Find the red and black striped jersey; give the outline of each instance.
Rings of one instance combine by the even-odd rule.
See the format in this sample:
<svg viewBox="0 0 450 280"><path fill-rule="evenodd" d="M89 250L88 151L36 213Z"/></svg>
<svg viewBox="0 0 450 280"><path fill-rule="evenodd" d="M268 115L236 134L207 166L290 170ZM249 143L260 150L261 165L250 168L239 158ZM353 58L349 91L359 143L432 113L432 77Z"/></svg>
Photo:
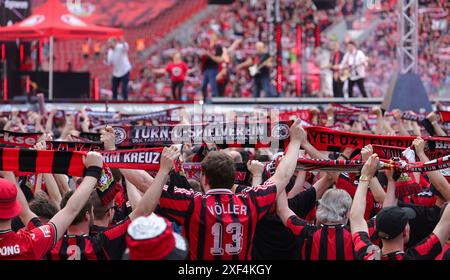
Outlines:
<svg viewBox="0 0 450 280"><path fill-rule="evenodd" d="M32 226L34 221L30 221L28 229L21 229L17 232L13 232L12 230L8 230L0 231L0 260L41 260L49 250L50 251L55 246L57 239L57 231L56 226L52 223L47 224L36 227ZM37 217L31 220L38 220Z"/></svg>
<svg viewBox="0 0 450 280"><path fill-rule="evenodd" d="M444 246L442 251L436 258L436 260L450 260L450 239Z"/></svg>
<svg viewBox="0 0 450 280"><path fill-rule="evenodd" d="M393 252L386 254L381 255L381 260L433 260L438 256L442 249L442 247L438 238L433 232L425 239L415 246L410 248L405 251L399 251ZM353 235L353 240L355 248L355 259L360 260L373 260L375 252L373 251L368 252L368 248L373 245L369 238L367 232L358 232Z"/></svg>
<svg viewBox="0 0 450 280"><path fill-rule="evenodd" d="M430 208L434 206L436 202L437 198L437 196L432 193L429 189L427 189L423 191L422 192L405 197L402 198L402 201L405 203L420 205L422 205Z"/></svg>
<svg viewBox="0 0 450 280"><path fill-rule="evenodd" d="M287 221L287 227L291 230L298 240L301 248L300 258L304 260L353 260L354 254L351 234L345 225L322 225L318 226L309 224L304 220L293 214Z"/></svg>
<svg viewBox="0 0 450 280"><path fill-rule="evenodd" d="M184 189L174 188L174 192L169 192L165 186L160 200L159 213L168 217L183 225L183 233L188 239L190 250L190 259L223 260L242 260L251 258L251 246L257 222L270 210L276 200L277 190L275 184L267 180L263 185L244 189L238 194L234 194L230 189L211 189L205 194Z"/></svg>
<svg viewBox="0 0 450 280"><path fill-rule="evenodd" d="M92 236L87 234L83 235L65 235L57 242L56 246L52 249L48 255L48 260L120 260L126 248L125 236L128 226L132 221L128 218L105 231Z"/></svg>

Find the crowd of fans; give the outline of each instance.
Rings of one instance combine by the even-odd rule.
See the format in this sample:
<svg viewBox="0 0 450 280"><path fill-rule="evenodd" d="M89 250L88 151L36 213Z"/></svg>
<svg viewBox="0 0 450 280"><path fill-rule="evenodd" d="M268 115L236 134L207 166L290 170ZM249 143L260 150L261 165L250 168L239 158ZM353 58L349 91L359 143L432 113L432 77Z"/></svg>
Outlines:
<svg viewBox="0 0 450 280"><path fill-rule="evenodd" d="M212 143L175 145L164 148L156 175L145 170L121 168L110 170L119 192L107 200L102 196L97 183L105 184L103 176L105 165L99 152L87 152L84 162L86 169L83 177L68 176L63 174L33 173L30 158L15 161L10 150L0 149L0 157L9 154L10 161L2 159L0 167L0 236L0 259L105 260L116 259L242 259L359 260L382 259L389 260L412 259L449 259L450 209L447 205L450 198L450 183L441 171L415 172L408 175L408 181L414 181L417 190L401 196L398 191L405 182L405 175L398 176L397 170L379 170L379 158L371 144L359 149L343 146L338 153L317 149L312 143L303 122L297 120L290 126L289 133L290 140L286 151L254 148L235 148L221 149ZM43 151L48 149L47 142L53 140L80 141L80 133L99 133L105 151L117 150L116 134L111 126L94 127L89 109L62 114L57 109L43 115L30 111L13 111L0 119L1 133L36 132L44 133L32 150ZM397 110L385 115L379 107L359 113L357 119L342 120L336 107L330 106L322 111L317 108L309 108L309 125L322 126L359 134L414 136L413 154L404 153L405 162L429 162L427 152L431 144L426 140L430 133L414 121L402 119L402 112ZM321 159L361 159L365 164L358 174L345 172L296 170L298 157ZM201 176L196 179L183 180L183 174L173 171L175 161L180 158L184 163L201 162ZM426 116L433 128L435 136L446 136L440 114L432 112ZM246 166L251 179L246 183L237 180L235 167L239 164ZM123 125L143 125L153 123L147 119ZM185 111L180 122L189 124L191 117ZM26 174L8 172L13 165ZM80 166L68 166L66 170L74 170ZM39 165L46 165L42 157ZM25 149L16 152L19 157ZM246 112L249 117L254 116L252 112Z"/></svg>
<svg viewBox="0 0 450 280"><path fill-rule="evenodd" d="M382 1L381 6L371 10L361 1L347 0L337 1L336 9L316 11L309 1L287 1L281 1L282 32L282 61L283 67L282 96L296 96L300 93L304 96L322 96L319 92L326 81L320 77L322 67L330 61L322 61L321 52L330 50L335 39L318 32L344 19L349 30L363 30L376 20L381 20L374 31L358 46L369 57L367 84L369 95L373 97L384 96L397 65L397 29L398 7L395 1ZM229 64L229 82L226 88L226 96L237 96L248 97L252 95L252 79L245 70L236 71L236 66L255 52L255 43L260 40L267 43L269 25L265 22L266 12L266 1L236 1L232 6L223 8L219 14L205 20L194 27L195 31L190 42L182 44L175 39L158 49L141 69L139 77L133 83L134 99L163 98L171 99L169 76L153 74L151 69L165 67L174 52L180 51L183 59L193 71L188 75L185 85L183 99L193 99L199 92L202 77L200 56L201 50L213 36L217 36L220 44L226 49L237 43L229 53L231 62ZM430 96L444 96L448 86L448 48L449 34L448 30L449 4L445 1L421 1L419 18L420 24L419 45L419 73ZM303 28L301 58L299 58L296 33L298 23ZM302 76L301 89L297 80L298 75ZM345 46L341 43L341 50L345 51Z"/></svg>

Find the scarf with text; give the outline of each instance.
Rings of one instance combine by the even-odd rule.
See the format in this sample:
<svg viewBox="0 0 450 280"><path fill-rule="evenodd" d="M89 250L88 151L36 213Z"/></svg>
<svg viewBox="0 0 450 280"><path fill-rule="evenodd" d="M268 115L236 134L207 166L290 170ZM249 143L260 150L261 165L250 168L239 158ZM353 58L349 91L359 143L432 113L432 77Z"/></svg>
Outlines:
<svg viewBox="0 0 450 280"><path fill-rule="evenodd" d="M121 146L135 146L144 145L165 146L175 144L182 144L191 143L195 144L208 143L215 143L220 147L244 147L265 148L277 145L277 147L284 148L289 140L289 132L290 124L281 122L274 124L269 122L265 123L256 123L246 122L241 124L231 123L198 124L188 125L171 125L149 126L135 126L113 127L115 132L116 145Z"/></svg>
<svg viewBox="0 0 450 280"><path fill-rule="evenodd" d="M347 147L358 149L360 149L369 144L375 144L385 146L393 146L406 148L411 146L413 141L417 137L409 136L390 136L370 134L355 133L331 129L323 127L313 126L315 127L306 127L305 129L308 135L308 141L318 150L336 151L340 152ZM450 148L450 138L446 137L425 137L424 140L428 141L428 145L432 151L441 150L438 152L444 152Z"/></svg>
<svg viewBox="0 0 450 280"><path fill-rule="evenodd" d="M39 133L30 133L14 132L2 130L0 130L0 144L13 146L26 147L32 147L37 143L39 138L43 134Z"/></svg>
<svg viewBox="0 0 450 280"><path fill-rule="evenodd" d="M93 151L104 150L104 146L103 142L96 142L88 141L84 142L80 141L46 141L47 149L47 150L60 151Z"/></svg>
<svg viewBox="0 0 450 280"><path fill-rule="evenodd" d="M405 148L393 146L373 145L372 145L374 153L376 153L380 158L385 159L390 159L396 157L402 157L402 153L405 149ZM438 158L443 157L449 154L449 153L448 149L433 149L432 145L428 145L427 141L425 148L425 153L430 160ZM416 158L417 162L419 160L417 156ZM412 145L410 148L413 149Z"/></svg>

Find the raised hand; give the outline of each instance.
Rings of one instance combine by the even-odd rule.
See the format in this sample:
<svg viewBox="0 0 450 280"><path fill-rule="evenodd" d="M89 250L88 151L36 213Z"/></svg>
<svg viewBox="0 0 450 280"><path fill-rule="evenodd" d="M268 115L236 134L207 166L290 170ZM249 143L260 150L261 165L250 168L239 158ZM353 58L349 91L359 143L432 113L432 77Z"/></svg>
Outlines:
<svg viewBox="0 0 450 280"><path fill-rule="evenodd" d="M373 153L373 149L372 145L369 144L362 148L361 152L362 158L363 161L367 161L369 158Z"/></svg>
<svg viewBox="0 0 450 280"><path fill-rule="evenodd" d="M174 166L174 162L180 155L180 153L178 149L175 145L173 145L168 148L166 146L163 150L161 157L160 166L160 170L167 171L165 172L170 172Z"/></svg>
<svg viewBox="0 0 450 280"><path fill-rule="evenodd" d="M84 163L85 167L90 168L88 167L94 166L102 168L103 164L103 158L101 154L97 152L88 152L85 158Z"/></svg>
<svg viewBox="0 0 450 280"><path fill-rule="evenodd" d="M115 134L114 129L110 126L106 126L106 128L105 129L101 131L100 141L104 143L104 148L109 151L114 150L116 149L115 144Z"/></svg>
<svg viewBox="0 0 450 280"><path fill-rule="evenodd" d="M415 151L418 154L424 153L425 143L425 141L420 137L416 137L418 138L414 139L413 144Z"/></svg>
<svg viewBox="0 0 450 280"><path fill-rule="evenodd" d="M301 143L305 143L306 140L307 142L307 134L305 130L303 129L301 125L300 126L301 121L302 120L298 119L291 125L289 133L290 133L290 140L293 141L298 141Z"/></svg>
<svg viewBox="0 0 450 280"><path fill-rule="evenodd" d="M265 166L260 161L256 160L249 160L247 163L247 167L250 172L253 176L262 175L264 171Z"/></svg>
<svg viewBox="0 0 450 280"><path fill-rule="evenodd" d="M379 159L377 154L372 154L368 159L364 165L361 171L361 176L365 176L369 178L372 178L377 170L379 162Z"/></svg>

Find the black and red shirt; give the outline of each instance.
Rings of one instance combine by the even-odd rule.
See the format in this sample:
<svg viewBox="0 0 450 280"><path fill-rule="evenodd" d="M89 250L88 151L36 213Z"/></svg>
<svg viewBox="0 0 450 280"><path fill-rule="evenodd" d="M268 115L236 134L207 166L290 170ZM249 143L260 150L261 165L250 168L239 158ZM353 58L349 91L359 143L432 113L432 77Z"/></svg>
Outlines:
<svg viewBox="0 0 450 280"><path fill-rule="evenodd" d="M165 186L160 200L159 213L168 217L183 225L183 233L187 238L190 246L190 259L223 260L242 260L251 258L251 246L257 222L268 212L275 202L277 193L276 185L270 181L266 181L263 185L244 189L238 194L234 194L230 189L213 189L204 194L190 190L175 188L173 192L169 192Z"/></svg>
<svg viewBox="0 0 450 280"><path fill-rule="evenodd" d="M318 226L310 224L295 215L288 218L287 225L286 225L298 239L301 250L300 258L304 260L353 260L354 254L352 240L350 231L343 225L323 225Z"/></svg>
<svg viewBox="0 0 450 280"><path fill-rule="evenodd" d="M432 193L429 189L424 189L422 192L408 196L401 198L402 202L410 204L421 205L431 208L435 205L437 198L437 196Z"/></svg>
<svg viewBox="0 0 450 280"><path fill-rule="evenodd" d="M219 64L219 74L224 68L226 71L225 75L222 76L217 78L216 81L219 84L224 84L227 80L228 82L229 77L228 70L228 62L227 64L224 60L223 62Z"/></svg>
<svg viewBox="0 0 450 280"><path fill-rule="evenodd" d="M57 231L56 227L52 222L38 227L31 226L31 230L21 229L15 233L13 230L0 231L0 260L41 260L49 250L50 251L55 245L57 240ZM31 220L29 224L34 223ZM38 220L36 217L34 220Z"/></svg>
<svg viewBox="0 0 450 280"><path fill-rule="evenodd" d="M48 255L48 259L53 260L120 260L126 248L125 238L128 226L132 222L128 217L127 219L104 231L92 236L87 234L83 235L66 235L58 241L56 245Z"/></svg>
<svg viewBox="0 0 450 280"><path fill-rule="evenodd" d="M438 238L433 232L426 238L415 246L410 248L405 251L399 251L388 253L390 254L381 255L381 260L433 260L441 253L442 247ZM360 260L373 260L375 251L367 252L369 247L373 245L367 233L368 232L358 232L353 235L353 240L355 248L355 259Z"/></svg>

